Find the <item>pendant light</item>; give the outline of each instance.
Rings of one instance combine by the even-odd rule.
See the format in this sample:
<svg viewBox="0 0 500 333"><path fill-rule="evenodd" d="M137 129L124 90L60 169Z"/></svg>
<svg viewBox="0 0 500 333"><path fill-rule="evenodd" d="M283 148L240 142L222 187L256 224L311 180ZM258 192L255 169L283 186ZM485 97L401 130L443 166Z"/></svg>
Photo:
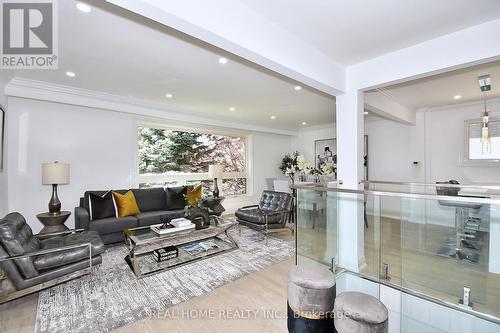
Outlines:
<svg viewBox="0 0 500 333"><path fill-rule="evenodd" d="M478 78L480 88L483 93L484 107L482 114L482 118L481 139L482 153L483 155L491 153L491 140L489 128L489 113L487 107L487 100L486 93L491 90L491 80L489 75L483 75Z"/></svg>
<svg viewBox="0 0 500 333"><path fill-rule="evenodd" d="M482 114L482 124L481 137L482 153L483 155L492 153L491 152L491 140L489 130L489 114L487 109L486 96L485 94L484 96L484 110Z"/></svg>

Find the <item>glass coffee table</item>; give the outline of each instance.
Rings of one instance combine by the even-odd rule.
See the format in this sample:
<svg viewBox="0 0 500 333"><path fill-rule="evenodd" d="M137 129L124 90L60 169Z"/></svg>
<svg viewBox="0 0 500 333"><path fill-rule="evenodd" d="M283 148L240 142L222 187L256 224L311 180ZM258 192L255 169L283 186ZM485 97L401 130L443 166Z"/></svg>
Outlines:
<svg viewBox="0 0 500 333"><path fill-rule="evenodd" d="M144 277L221 254L238 248L237 244L227 232L231 228L239 223L232 221L225 221L219 218L214 220L216 224L204 229L170 235L159 235L152 231L150 226L143 227L124 229L125 243L129 252L125 259L136 276L138 278ZM169 246L175 246L178 250L178 257L158 262L153 251ZM209 249L197 252L192 250L193 244L195 248L197 243L201 242L204 244L215 244L215 246ZM191 248L190 252L187 251Z"/></svg>

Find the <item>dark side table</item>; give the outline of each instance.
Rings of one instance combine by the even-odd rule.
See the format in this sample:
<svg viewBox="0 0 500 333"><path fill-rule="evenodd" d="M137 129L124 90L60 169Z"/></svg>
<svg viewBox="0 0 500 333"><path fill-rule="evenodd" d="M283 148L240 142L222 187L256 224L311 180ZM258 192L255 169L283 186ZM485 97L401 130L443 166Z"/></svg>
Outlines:
<svg viewBox="0 0 500 333"><path fill-rule="evenodd" d="M43 213L36 215L37 219L45 226L40 232L40 234L49 233L62 232L60 231L70 230L64 224L71 214L71 212L67 211L61 211L59 215L53 215L49 213Z"/></svg>
<svg viewBox="0 0 500 333"><path fill-rule="evenodd" d="M210 215L212 215L221 216L225 209L222 205L221 203L224 201L225 197L209 197L205 199L205 207L211 209Z"/></svg>

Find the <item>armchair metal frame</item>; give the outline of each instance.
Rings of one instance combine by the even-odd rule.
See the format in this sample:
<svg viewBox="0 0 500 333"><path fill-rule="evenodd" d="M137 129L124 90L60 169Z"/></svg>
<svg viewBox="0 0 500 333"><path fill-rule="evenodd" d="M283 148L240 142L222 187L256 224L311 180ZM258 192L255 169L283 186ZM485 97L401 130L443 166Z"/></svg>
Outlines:
<svg viewBox="0 0 500 333"><path fill-rule="evenodd" d="M293 211L293 208L283 210L279 210L266 212L262 210L264 216L265 222L263 232L265 236L266 246L268 245L268 234L272 231L280 231L287 228L291 230L293 236L294 232L294 228L286 225L290 218ZM283 226L280 228L275 228L269 229L269 225L268 220L269 216L278 215L285 214L288 216L284 216L283 219L284 222L277 225ZM236 219L239 223L239 232L241 236L241 222L246 225L250 223L238 218ZM249 206L245 206L239 209L242 210L253 208L259 208L259 205L251 205Z"/></svg>
<svg viewBox="0 0 500 333"><path fill-rule="evenodd" d="M0 304L22 297L29 294L37 292L42 290L68 281L91 273L93 268L92 259L92 247L91 243L85 243L83 244L66 246L58 248L37 251L26 253L22 255L4 258L0 258L0 262L32 257L34 256L53 253L84 247L89 247L89 265L88 267L64 276L20 290L16 290L9 293L4 296L0 296ZM82 229L73 229L60 232L40 234L33 235L40 239L45 239L61 235L65 235L85 231ZM0 281L4 279L8 279L8 276L4 272L0 270Z"/></svg>

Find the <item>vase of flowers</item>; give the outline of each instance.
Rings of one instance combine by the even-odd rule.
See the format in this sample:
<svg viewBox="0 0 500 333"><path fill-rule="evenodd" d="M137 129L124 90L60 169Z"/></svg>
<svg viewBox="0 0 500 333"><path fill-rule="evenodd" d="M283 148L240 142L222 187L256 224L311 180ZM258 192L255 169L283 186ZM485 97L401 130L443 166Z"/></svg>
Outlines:
<svg viewBox="0 0 500 333"><path fill-rule="evenodd" d="M311 168L309 163L307 161L303 155L298 155L297 158L297 168L300 173L299 174L299 180L303 182L305 182L307 180L307 176L310 172Z"/></svg>

